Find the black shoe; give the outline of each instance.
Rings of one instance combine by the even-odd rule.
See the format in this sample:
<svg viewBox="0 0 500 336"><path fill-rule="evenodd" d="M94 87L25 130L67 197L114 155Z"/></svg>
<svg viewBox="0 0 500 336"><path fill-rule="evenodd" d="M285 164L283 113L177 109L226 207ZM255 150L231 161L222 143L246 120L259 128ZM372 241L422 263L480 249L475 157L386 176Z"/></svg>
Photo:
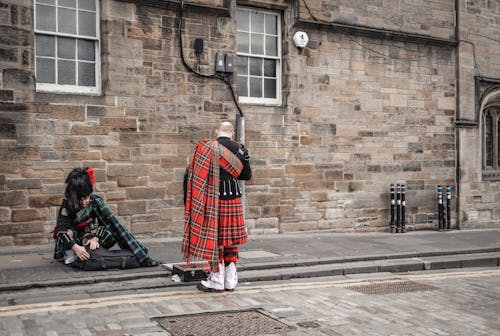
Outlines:
<svg viewBox="0 0 500 336"><path fill-rule="evenodd" d="M232 292L236 289L233 288L231 289L225 289L225 291Z"/></svg>
<svg viewBox="0 0 500 336"><path fill-rule="evenodd" d="M196 288L201 291L203 292L216 293L220 293L225 291L223 290L221 290L207 287L200 283L199 283Z"/></svg>

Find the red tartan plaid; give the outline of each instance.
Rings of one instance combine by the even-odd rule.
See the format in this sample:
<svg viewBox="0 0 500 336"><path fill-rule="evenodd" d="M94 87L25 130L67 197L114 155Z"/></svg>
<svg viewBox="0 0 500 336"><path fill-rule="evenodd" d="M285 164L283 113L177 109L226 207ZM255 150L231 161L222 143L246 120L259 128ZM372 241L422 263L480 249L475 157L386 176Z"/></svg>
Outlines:
<svg viewBox="0 0 500 336"><path fill-rule="evenodd" d="M219 200L219 227L218 238L219 246L227 246L240 245L246 243L247 239L247 231L245 226L242 206L240 198L229 200Z"/></svg>
<svg viewBox="0 0 500 336"><path fill-rule="evenodd" d="M185 204L185 217L184 234L182 246L182 252L188 263L195 258L209 261L212 270L216 270L218 266L218 238L219 216L218 209L219 201L218 197L219 191L219 176L221 167L235 177L239 175L243 167L241 161L231 152L216 141L204 139L196 147L193 159L189 166L186 203Z"/></svg>

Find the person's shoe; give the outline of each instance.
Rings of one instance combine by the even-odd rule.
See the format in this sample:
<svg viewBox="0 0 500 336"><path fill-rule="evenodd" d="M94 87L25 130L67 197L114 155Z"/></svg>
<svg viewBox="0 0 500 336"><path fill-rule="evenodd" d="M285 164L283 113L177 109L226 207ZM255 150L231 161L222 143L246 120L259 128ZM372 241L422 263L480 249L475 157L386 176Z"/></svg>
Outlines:
<svg viewBox="0 0 500 336"><path fill-rule="evenodd" d="M226 291L234 291L237 285L238 281L238 277L237 272L236 265L234 262L230 262L225 268L224 281L224 287Z"/></svg>
<svg viewBox="0 0 500 336"><path fill-rule="evenodd" d="M198 289L205 292L208 291L201 288L211 289L213 291L224 291L224 281L225 267L223 263L219 263L219 271L217 272L211 272L207 279L208 280L202 280L199 286L197 286Z"/></svg>
<svg viewBox="0 0 500 336"><path fill-rule="evenodd" d="M203 292L214 293L219 293L224 292L224 289L218 289L207 287L201 283L200 282L197 286L197 289Z"/></svg>

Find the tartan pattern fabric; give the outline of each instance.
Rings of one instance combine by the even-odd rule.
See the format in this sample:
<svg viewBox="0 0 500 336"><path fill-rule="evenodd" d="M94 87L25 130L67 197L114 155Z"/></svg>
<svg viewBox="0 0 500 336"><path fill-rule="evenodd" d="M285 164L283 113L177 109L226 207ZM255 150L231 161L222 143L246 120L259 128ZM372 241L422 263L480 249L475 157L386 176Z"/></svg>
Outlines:
<svg viewBox="0 0 500 336"><path fill-rule="evenodd" d="M244 244L247 240L247 231L245 225L242 205L240 197L235 199L227 200L219 200L219 225L218 240L219 246L224 246L224 247Z"/></svg>
<svg viewBox="0 0 500 336"><path fill-rule="evenodd" d="M222 259L226 266L230 263L232 262L236 263L238 259L238 248L237 246L234 246L230 247L224 247Z"/></svg>
<svg viewBox="0 0 500 336"><path fill-rule="evenodd" d="M138 242L136 238L122 225L112 213L109 208L100 197L91 194L89 205L77 213L75 223L79 223L89 218L94 215L98 218L99 222L105 226L107 230L111 232L121 248L131 250L143 267L144 266L157 266L158 262L151 259L148 255L148 250Z"/></svg>
<svg viewBox="0 0 500 336"><path fill-rule="evenodd" d="M238 176L243 168L243 165L237 156L216 141L204 139L197 145L191 162L188 168L187 190L185 208L185 214L184 235L182 245L182 252L188 264L193 259L208 260L211 270L217 270L219 258L218 251L219 223L219 190L220 168L224 169L234 177Z"/></svg>

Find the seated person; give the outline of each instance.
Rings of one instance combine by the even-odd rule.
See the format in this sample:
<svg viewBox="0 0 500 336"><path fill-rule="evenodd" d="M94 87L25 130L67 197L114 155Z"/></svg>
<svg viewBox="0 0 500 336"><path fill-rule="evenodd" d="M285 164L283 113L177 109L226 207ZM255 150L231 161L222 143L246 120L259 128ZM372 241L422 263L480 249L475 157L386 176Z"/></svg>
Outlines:
<svg viewBox="0 0 500 336"><path fill-rule="evenodd" d="M53 233L56 241L54 258L70 265L82 263L90 259L94 251L100 248L109 249L117 243L121 249L131 251L138 261L137 265L144 266L157 266L158 262L149 257L148 250L139 243L135 238L117 219L111 212L100 196L93 195L94 173L93 169L74 168L69 174L66 179L65 197L62 202L58 214L57 223Z"/></svg>

